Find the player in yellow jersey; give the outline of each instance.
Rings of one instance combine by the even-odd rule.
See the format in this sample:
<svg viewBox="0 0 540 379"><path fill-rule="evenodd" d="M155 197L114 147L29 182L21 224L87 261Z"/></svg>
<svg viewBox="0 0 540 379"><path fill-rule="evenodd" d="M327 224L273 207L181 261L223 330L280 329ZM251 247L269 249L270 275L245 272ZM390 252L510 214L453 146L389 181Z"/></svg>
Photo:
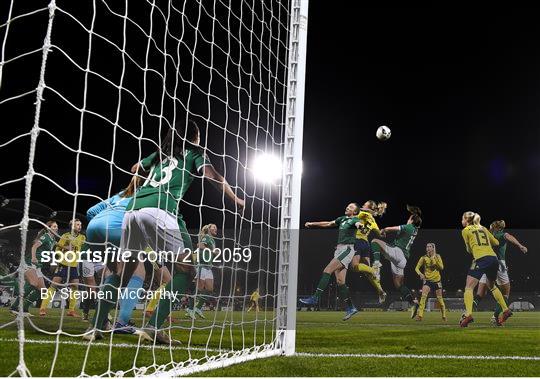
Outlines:
<svg viewBox="0 0 540 379"><path fill-rule="evenodd" d="M86 239L84 234L81 233L82 227L82 222L78 219L72 219L69 224L71 231L63 234L58 242L56 246L58 250L65 254L62 260L55 271L54 276L46 297L42 302L40 309L40 316L46 315L46 310L57 289L62 282L71 284L71 289L69 297L69 310L67 315L73 317L79 317L75 310L76 302L76 293L79 282L78 262L80 253Z"/></svg>
<svg viewBox="0 0 540 379"><path fill-rule="evenodd" d="M252 308L255 307L256 312L259 312L259 304L258 302L260 297L259 290L258 288L251 294L250 299L250 305L247 311L247 312L251 311Z"/></svg>
<svg viewBox="0 0 540 379"><path fill-rule="evenodd" d="M351 263L352 270L358 272L363 273L376 290L379 297L379 303L385 303L386 295L380 284L380 262L378 267L371 267L370 264L371 252L372 254L370 243L368 238L372 232L380 237L380 230L376 222L374 217L381 217L385 212L388 204L384 202L377 203L372 200L368 200L363 205L357 217L361 220L356 223L357 230L356 235L356 240L354 248L355 254Z"/></svg>
<svg viewBox="0 0 540 379"><path fill-rule="evenodd" d="M435 293L440 306L443 321L447 321L446 313L446 309L442 294L441 276L440 272L444 267L442 259L440 255L436 253L436 247L434 243L428 243L426 246L426 254L420 258L416 266L415 271L423 281L422 293L416 318L417 321L422 321L426 302L426 301L432 289Z"/></svg>
<svg viewBox="0 0 540 379"><path fill-rule="evenodd" d="M474 212L468 211L463 214L462 219L462 224L464 228L462 234L467 251L473 255L473 261L466 280L466 286L464 294L464 300L466 311L460 322L460 327L467 327L469 323L474 321L472 316L474 296L473 292L475 288L484 274L486 275L487 285L496 301L501 306L502 312L499 321L502 325L512 314L500 290L495 284L499 263L492 246L498 246L499 242L487 229L480 224L481 216Z"/></svg>

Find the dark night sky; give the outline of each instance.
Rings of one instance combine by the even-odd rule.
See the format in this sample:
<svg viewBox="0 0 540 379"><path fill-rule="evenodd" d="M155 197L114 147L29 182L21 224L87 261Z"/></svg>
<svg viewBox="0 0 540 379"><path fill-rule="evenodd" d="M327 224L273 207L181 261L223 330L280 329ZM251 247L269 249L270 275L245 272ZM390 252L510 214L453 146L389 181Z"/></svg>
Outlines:
<svg viewBox="0 0 540 379"><path fill-rule="evenodd" d="M406 220L406 203L422 207L425 229L448 229L446 250L454 255L452 272L463 272L469 263L458 232L462 213L470 209L481 213L484 225L503 217L510 229L538 229L540 154L540 29L536 9L471 9L364 7L353 1L333 4L311 0L309 13L301 210L301 222L336 219L350 201L381 200L389 203L388 213L380 221L381 226L399 225ZM129 178L125 172L138 158L140 132L148 139L141 148L143 156L153 152L159 131L157 120L144 112L137 100L124 95L118 107L118 89L91 75L88 88L88 107L108 120L85 113L81 149L96 156L81 155L78 177L76 170L80 117L84 91L84 72L72 64L55 46L47 63L47 86L40 124L48 133L39 134L35 170L48 177L34 176L32 199L56 210L66 210L65 221L71 218L75 198L56 187L91 195L77 197L76 211L83 213L98 200L123 188ZM177 100L166 103L164 114L169 121L179 101L197 115L204 135L203 145L213 152L212 161L231 183L248 192L248 212L240 225L232 212L221 212L223 205L219 193L198 181L190 189L180 208L191 229L210 219L220 225L247 228L253 222L275 216L271 224L278 225L277 208L259 212L261 201L252 201L254 195L270 197L278 205L276 193L263 188L238 170L238 161L250 161L245 144L238 139L245 136L253 143L256 113L251 106L259 100L242 93L229 99L248 123L235 122L235 114L214 99L207 110L208 95L191 91L186 83L193 74L194 81L207 88L208 70L200 64L192 66L190 47L196 33L188 30L181 52L179 68L183 79ZM0 100L36 88L41 60L41 52L5 65ZM64 13L56 14L52 40L83 67L88 55L88 32ZM48 12L40 12L24 22L12 22L6 53L8 58L42 46ZM2 142L28 131L33 123L35 95L0 104ZM130 8L130 16L141 28L129 26L126 50L143 66L147 39L140 30L149 30L149 3L142 2ZM91 69L118 82L122 65L119 52L98 38L93 38ZM238 45L213 62L234 83L253 84L249 75L252 65ZM0 151L7 179L21 178L27 170L27 154L29 138L24 136ZM97 3L96 30L120 46L123 42L122 19L113 17L102 1ZM328 231L328 241L312 250L306 237L300 250L318 274L335 242L335 231ZM147 79L149 93L144 104L154 113L160 113L163 80L150 72ZM92 3L58 2L88 28L92 17ZM125 87L142 99L143 71L128 61ZM516 277L528 277L537 265L538 254L529 254L526 259L516 259ZM10 198L24 198L23 181L0 188L0 194ZM392 127L392 139L382 143L375 138L375 129L382 124ZM223 98L225 89L241 92L214 76L211 89ZM516 232L533 251L539 250L531 232ZM155 46L149 55L150 67L164 67ZM209 60L208 44L200 43L197 55L203 63ZM165 23L154 14L155 38L159 40ZM120 108L120 123L135 135L110 127ZM413 254L420 254L425 241L435 235L424 231ZM14 15L39 6L17 1ZM205 117L227 127L228 134L201 121ZM189 19L196 20L198 4L194 1L186 10ZM244 73L225 63L242 57ZM244 46L255 31L240 28ZM200 30L208 36L212 26L207 19ZM227 35L218 35L217 44L227 46ZM106 162L115 146L114 169ZM121 15L123 2L110 2ZM75 104L68 107L57 92ZM170 25L178 33L181 19ZM301 283L310 283L315 279L299 277ZM50 214L48 208L39 212L43 218ZM0 14L7 14L7 7L0 4ZM72 149L60 145L53 136ZM20 222L19 213L11 221ZM265 141L256 139L259 148ZM203 206L199 207L204 188Z"/></svg>
<svg viewBox="0 0 540 379"><path fill-rule="evenodd" d="M476 210L486 222L503 217L511 228L538 228L539 222L535 210L540 209L539 189L540 153L538 146L540 139L540 49L538 45L540 26L530 9L501 9L387 8L360 7L351 2L345 7L329 6L322 2L310 3L304 137L304 170L302 196L302 221L333 218L342 213L347 202L371 199L388 201L390 210L381 223L385 225L401 223L406 216L404 205L411 202L424 210L424 228L459 228L462 211ZM382 144L373 135L380 124L392 127L392 138Z"/></svg>
<svg viewBox="0 0 540 379"><path fill-rule="evenodd" d="M535 12L528 9L455 10L440 8L388 8L362 7L350 1L346 6L330 6L325 2L311 1L309 12L301 221L334 218L342 213L346 204L352 201L383 200L389 203L388 213L381 222L382 226L398 224L406 220L405 205L410 202L423 208L425 228L459 228L462 211L474 210L483 215L484 223L503 217L511 228L538 228L539 222L535 210L540 209L540 153L537 148L540 137L540 29ZM38 148L38 168L70 190L74 190L74 154L61 150L49 136L42 134ZM79 113L64 104L57 110L58 97L49 91L46 95L42 124L71 146L77 148ZM55 21L55 41L62 39L62 46L80 62L86 59L86 34L65 16L60 13ZM80 190L104 197L109 187L108 165L83 160L79 180ZM49 83L67 94L80 106L83 74L79 71L68 81L62 77L56 82L51 78L70 64L54 49L48 64ZM82 148L107 157L111 150L110 128L98 126L100 120L88 116ZM6 77L21 64L17 80L5 81L3 91L18 87L19 81L26 80L29 86L36 86L40 55L28 58L28 70L24 61L6 65ZM71 199L41 179L35 179L38 185L51 186L51 191L34 191L33 198L55 208L71 209ZM38 16L39 23L13 24L10 38L35 35L40 44L47 17ZM11 113L14 125L30 126L32 122L34 97L28 97ZM124 134L120 134L115 160L124 169L130 167L135 158L126 152L138 147ZM105 71L108 66L118 78L118 60L96 51L91 66ZM98 108L113 104L103 114L115 114L115 91L91 97ZM2 151L6 158L21 151L28 151L28 139L24 138ZM375 139L375 129L384 123L392 128L392 138L385 143ZM26 169L26 157L17 164L9 166L10 178L21 177ZM1 190L8 197L23 197L22 186L15 184ZM77 205L83 211L96 200L81 197ZM133 106L122 117L138 119L138 106ZM24 48L22 43L8 43L8 53ZM7 137L21 133L17 128L3 128ZM122 187L125 180L116 179L113 191ZM219 197L209 190L209 200L219 202ZM95 39L93 49L100 49L99 40ZM118 26L110 38L120 36ZM136 123L127 124L137 133ZM70 33L62 33L62 26L69 28ZM215 160L221 170L226 164ZM80 20L88 24L88 14ZM133 31L128 40L137 38ZM146 145L143 154L151 152ZM145 22L142 15L136 21ZM53 122L46 121L51 114Z"/></svg>

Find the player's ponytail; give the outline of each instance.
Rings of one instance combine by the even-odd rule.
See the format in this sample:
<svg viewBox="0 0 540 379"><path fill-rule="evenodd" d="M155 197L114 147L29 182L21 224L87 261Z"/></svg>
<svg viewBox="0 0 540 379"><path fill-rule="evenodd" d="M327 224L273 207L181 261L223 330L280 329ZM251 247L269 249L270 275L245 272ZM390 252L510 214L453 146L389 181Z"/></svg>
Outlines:
<svg viewBox="0 0 540 379"><path fill-rule="evenodd" d="M53 220L50 220L46 222L46 227L42 228L38 233L34 240L34 242L40 239L43 235L51 230L52 229L50 229L53 224L57 223L57 222Z"/></svg>
<svg viewBox="0 0 540 379"><path fill-rule="evenodd" d="M386 202L380 202L378 203L373 200L367 200L366 203L369 209L373 216L378 217L376 216L381 216L386 212L387 204Z"/></svg>
<svg viewBox="0 0 540 379"><path fill-rule="evenodd" d="M141 178L141 177L137 175L133 176L130 182L126 188L119 195L123 198L133 197L139 186L139 185Z"/></svg>
<svg viewBox="0 0 540 379"><path fill-rule="evenodd" d="M422 212L420 208L416 206L408 205L407 204L407 208L408 212L412 215L410 217L412 220L413 225L418 228L421 226L422 222L422 217L421 219Z"/></svg>
<svg viewBox="0 0 540 379"><path fill-rule="evenodd" d="M495 230L498 231L502 230L506 228L506 225L504 220L498 220L491 223L490 228L491 230Z"/></svg>
<svg viewBox="0 0 540 379"><path fill-rule="evenodd" d="M375 210L374 216L382 216L386 211L387 207L387 203L385 202L379 202L376 206L376 212Z"/></svg>
<svg viewBox="0 0 540 379"><path fill-rule="evenodd" d="M197 142L197 138L199 135L199 129L195 121L182 119L177 121L174 128L169 128L165 138L162 139L160 147L161 159L165 159L169 157L183 158L185 148L198 148ZM154 163L160 160L160 155L158 154L154 159Z"/></svg>
<svg viewBox="0 0 540 379"><path fill-rule="evenodd" d="M468 211L463 214L463 218L464 218L468 225L475 225L480 226L481 216L477 213L470 211Z"/></svg>

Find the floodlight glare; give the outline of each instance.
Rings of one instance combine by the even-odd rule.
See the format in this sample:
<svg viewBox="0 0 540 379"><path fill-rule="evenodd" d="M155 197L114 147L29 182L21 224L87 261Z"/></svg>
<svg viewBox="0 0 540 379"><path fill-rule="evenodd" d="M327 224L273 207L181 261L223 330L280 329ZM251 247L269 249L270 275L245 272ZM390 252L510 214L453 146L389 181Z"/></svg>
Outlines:
<svg viewBox="0 0 540 379"><path fill-rule="evenodd" d="M279 157L270 154L264 153L257 156L254 161L253 168L254 177L258 180L262 182L269 183L276 181L282 177L282 163Z"/></svg>

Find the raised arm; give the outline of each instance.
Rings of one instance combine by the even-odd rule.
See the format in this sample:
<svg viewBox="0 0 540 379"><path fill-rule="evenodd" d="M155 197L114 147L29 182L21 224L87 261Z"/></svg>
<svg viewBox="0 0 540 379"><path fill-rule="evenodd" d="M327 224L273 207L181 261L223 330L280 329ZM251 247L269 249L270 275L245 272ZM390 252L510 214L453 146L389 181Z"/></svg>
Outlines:
<svg viewBox="0 0 540 379"><path fill-rule="evenodd" d="M514 236L509 233L506 233L505 232L504 237L508 242L510 242L519 248L524 254L528 252L528 249L517 240Z"/></svg>
<svg viewBox="0 0 540 379"><path fill-rule="evenodd" d="M390 227L386 227L383 229L384 233L391 232L399 232L401 227L399 226L394 226Z"/></svg>
<svg viewBox="0 0 540 379"><path fill-rule="evenodd" d="M307 222L305 223L305 227L309 228L311 227L328 228L336 226L335 221L320 221L318 222Z"/></svg>
<svg viewBox="0 0 540 379"><path fill-rule="evenodd" d="M211 184L217 189L222 192L230 199L236 203L239 208L243 208L245 204L244 200L237 197L231 187L223 176L217 172L213 166L209 164L204 166L204 177L210 180Z"/></svg>

